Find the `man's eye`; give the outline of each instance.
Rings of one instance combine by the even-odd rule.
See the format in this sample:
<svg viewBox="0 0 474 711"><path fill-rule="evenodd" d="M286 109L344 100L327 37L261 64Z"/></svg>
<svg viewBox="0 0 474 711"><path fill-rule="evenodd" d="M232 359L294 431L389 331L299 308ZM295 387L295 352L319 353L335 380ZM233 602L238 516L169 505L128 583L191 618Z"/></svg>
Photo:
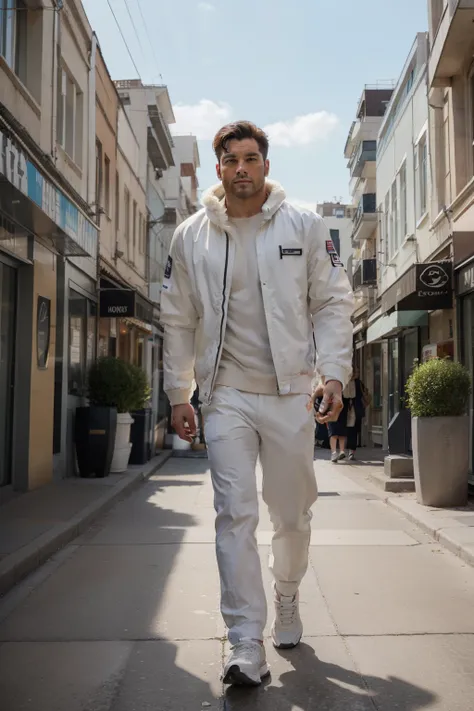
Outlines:
<svg viewBox="0 0 474 711"><path fill-rule="evenodd" d="M247 160L250 162L254 162L256 161L256 157L249 157Z"/></svg>

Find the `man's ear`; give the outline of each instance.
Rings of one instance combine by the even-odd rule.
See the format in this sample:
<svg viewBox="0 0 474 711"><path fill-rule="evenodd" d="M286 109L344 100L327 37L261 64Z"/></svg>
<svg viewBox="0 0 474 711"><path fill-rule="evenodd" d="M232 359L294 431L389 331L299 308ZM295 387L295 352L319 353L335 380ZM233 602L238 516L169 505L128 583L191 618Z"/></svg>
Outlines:
<svg viewBox="0 0 474 711"><path fill-rule="evenodd" d="M270 161L267 159L265 162L265 177L268 177L270 169Z"/></svg>
<svg viewBox="0 0 474 711"><path fill-rule="evenodd" d="M219 180L222 180L220 165L220 163L219 162L216 166L216 170L217 176Z"/></svg>

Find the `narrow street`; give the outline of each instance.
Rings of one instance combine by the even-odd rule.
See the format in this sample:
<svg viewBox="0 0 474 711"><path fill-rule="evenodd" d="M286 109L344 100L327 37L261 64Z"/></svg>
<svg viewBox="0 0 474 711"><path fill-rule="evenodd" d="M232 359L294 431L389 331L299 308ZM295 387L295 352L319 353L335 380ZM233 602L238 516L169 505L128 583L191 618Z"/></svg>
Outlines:
<svg viewBox="0 0 474 711"><path fill-rule="evenodd" d="M160 472L120 503L95 526L11 592L0 602L0 695L3 711L196 711L203 709L270 711L419 711L467 711L472 708L474 681L474 570L442 548L357 483L357 467L315 461L321 495L314 510L311 566L301 591L305 639L296 651L277 653L267 641L272 678L257 690L223 689L219 677L226 645L224 629L218 609L218 580L214 556L212 492L206 460L171 459ZM262 506L259 542L270 599L270 576L265 566L271 537L270 522Z"/></svg>

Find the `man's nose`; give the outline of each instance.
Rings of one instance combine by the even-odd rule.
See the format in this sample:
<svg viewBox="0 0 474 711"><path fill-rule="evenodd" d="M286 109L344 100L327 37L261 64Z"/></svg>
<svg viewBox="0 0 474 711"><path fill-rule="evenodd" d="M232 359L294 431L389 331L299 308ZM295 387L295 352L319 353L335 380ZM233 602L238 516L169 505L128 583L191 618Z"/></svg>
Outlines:
<svg viewBox="0 0 474 711"><path fill-rule="evenodd" d="M238 164L237 171L239 173L246 173L246 170L244 162L242 160L242 162Z"/></svg>

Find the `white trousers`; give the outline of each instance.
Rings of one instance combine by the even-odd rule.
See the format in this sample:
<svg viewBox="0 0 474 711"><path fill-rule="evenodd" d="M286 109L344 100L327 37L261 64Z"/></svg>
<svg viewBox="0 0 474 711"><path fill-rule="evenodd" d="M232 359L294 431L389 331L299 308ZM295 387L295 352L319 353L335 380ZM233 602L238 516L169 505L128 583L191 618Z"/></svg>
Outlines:
<svg viewBox="0 0 474 711"><path fill-rule="evenodd" d="M279 593L294 596L307 569L310 538L311 507L318 497L313 463L314 449L314 418L312 410L308 412L309 395L270 396L250 394L221 386L215 390L211 404L203 408L205 431L212 476L216 514L216 549L221 585L221 611L229 632L229 640L233 645L243 638L262 639L267 617L267 605L257 544L258 506L256 466L259 455L263 472L263 498L269 509L274 532L270 565Z"/></svg>

